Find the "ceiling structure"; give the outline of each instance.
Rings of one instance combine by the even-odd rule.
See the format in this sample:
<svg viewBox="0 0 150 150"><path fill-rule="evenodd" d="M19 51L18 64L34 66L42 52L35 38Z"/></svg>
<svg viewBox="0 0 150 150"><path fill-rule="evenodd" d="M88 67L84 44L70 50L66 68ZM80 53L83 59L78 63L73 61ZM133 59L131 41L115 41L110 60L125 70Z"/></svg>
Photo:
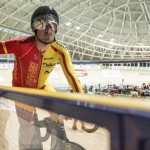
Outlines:
<svg viewBox="0 0 150 150"><path fill-rule="evenodd" d="M150 60L150 0L2 0L0 3L0 40L5 40L13 38L16 38L28 35L33 35L30 26L30 19L33 12L37 7L43 5L47 5L51 6L58 12L60 20L60 25L58 31L56 35L56 39L67 48L71 56L73 62L102 62L127 61ZM10 55L1 55L0 59L5 59L9 60L15 58L12 54Z"/></svg>

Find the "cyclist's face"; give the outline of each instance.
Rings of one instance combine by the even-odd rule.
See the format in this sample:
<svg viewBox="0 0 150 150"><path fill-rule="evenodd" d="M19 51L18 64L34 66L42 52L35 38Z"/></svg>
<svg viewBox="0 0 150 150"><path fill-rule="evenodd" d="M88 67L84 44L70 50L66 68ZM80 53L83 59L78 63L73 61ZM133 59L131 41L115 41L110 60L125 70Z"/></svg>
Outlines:
<svg viewBox="0 0 150 150"><path fill-rule="evenodd" d="M45 28L44 30L38 30L37 28L37 37L42 41L48 43L48 42L52 42L54 40L55 34L55 29L52 28L51 25L48 24Z"/></svg>

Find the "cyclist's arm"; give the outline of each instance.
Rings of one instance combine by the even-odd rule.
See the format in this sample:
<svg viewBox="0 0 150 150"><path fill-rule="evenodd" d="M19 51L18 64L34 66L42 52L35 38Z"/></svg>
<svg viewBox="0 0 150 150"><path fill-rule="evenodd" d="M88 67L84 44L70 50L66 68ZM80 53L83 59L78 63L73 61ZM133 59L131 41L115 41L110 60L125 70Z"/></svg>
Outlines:
<svg viewBox="0 0 150 150"><path fill-rule="evenodd" d="M0 41L0 54L10 54L12 53L19 57L21 57L24 52L25 54L26 50L30 49L32 45L34 42L34 38L33 36L29 36L27 37L23 37L21 38L8 40L4 41Z"/></svg>
<svg viewBox="0 0 150 150"><path fill-rule="evenodd" d="M17 50L19 45L17 41L16 43L16 40L12 39L11 40L1 41L0 42L0 54L7 54L16 53Z"/></svg>
<svg viewBox="0 0 150 150"><path fill-rule="evenodd" d="M73 64L72 64L70 56L67 50L63 48L62 51L63 54L60 58L60 63L64 73L68 81L74 92L77 92L84 93L84 92L80 83L76 75Z"/></svg>

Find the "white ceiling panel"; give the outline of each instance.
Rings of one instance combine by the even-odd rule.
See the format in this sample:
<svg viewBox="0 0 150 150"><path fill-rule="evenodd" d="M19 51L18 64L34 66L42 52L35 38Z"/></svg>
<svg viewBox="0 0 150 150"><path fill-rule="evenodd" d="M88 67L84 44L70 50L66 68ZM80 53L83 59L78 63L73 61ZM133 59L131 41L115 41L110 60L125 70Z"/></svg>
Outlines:
<svg viewBox="0 0 150 150"><path fill-rule="evenodd" d="M88 61L92 62L113 61L150 60L150 0L2 0L0 3L0 40L6 40L12 38L20 37L33 34L30 27L30 19L33 12L38 6L44 5L48 5L53 7L58 12L60 20L60 24L58 32L56 38L60 43L66 46L70 53L72 61ZM7 55L9 56L2 55L0 59L13 59L13 55ZM65 25L70 22L69 26ZM79 29L75 28L79 27Z"/></svg>

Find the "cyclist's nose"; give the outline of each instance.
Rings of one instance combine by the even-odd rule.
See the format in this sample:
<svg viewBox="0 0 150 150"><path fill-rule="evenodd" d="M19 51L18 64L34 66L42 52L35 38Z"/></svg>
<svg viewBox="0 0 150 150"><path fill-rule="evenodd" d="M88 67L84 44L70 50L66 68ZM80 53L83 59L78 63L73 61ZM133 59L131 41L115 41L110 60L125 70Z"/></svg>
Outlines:
<svg viewBox="0 0 150 150"><path fill-rule="evenodd" d="M52 28L50 24L49 23L46 27L46 31L52 31Z"/></svg>

